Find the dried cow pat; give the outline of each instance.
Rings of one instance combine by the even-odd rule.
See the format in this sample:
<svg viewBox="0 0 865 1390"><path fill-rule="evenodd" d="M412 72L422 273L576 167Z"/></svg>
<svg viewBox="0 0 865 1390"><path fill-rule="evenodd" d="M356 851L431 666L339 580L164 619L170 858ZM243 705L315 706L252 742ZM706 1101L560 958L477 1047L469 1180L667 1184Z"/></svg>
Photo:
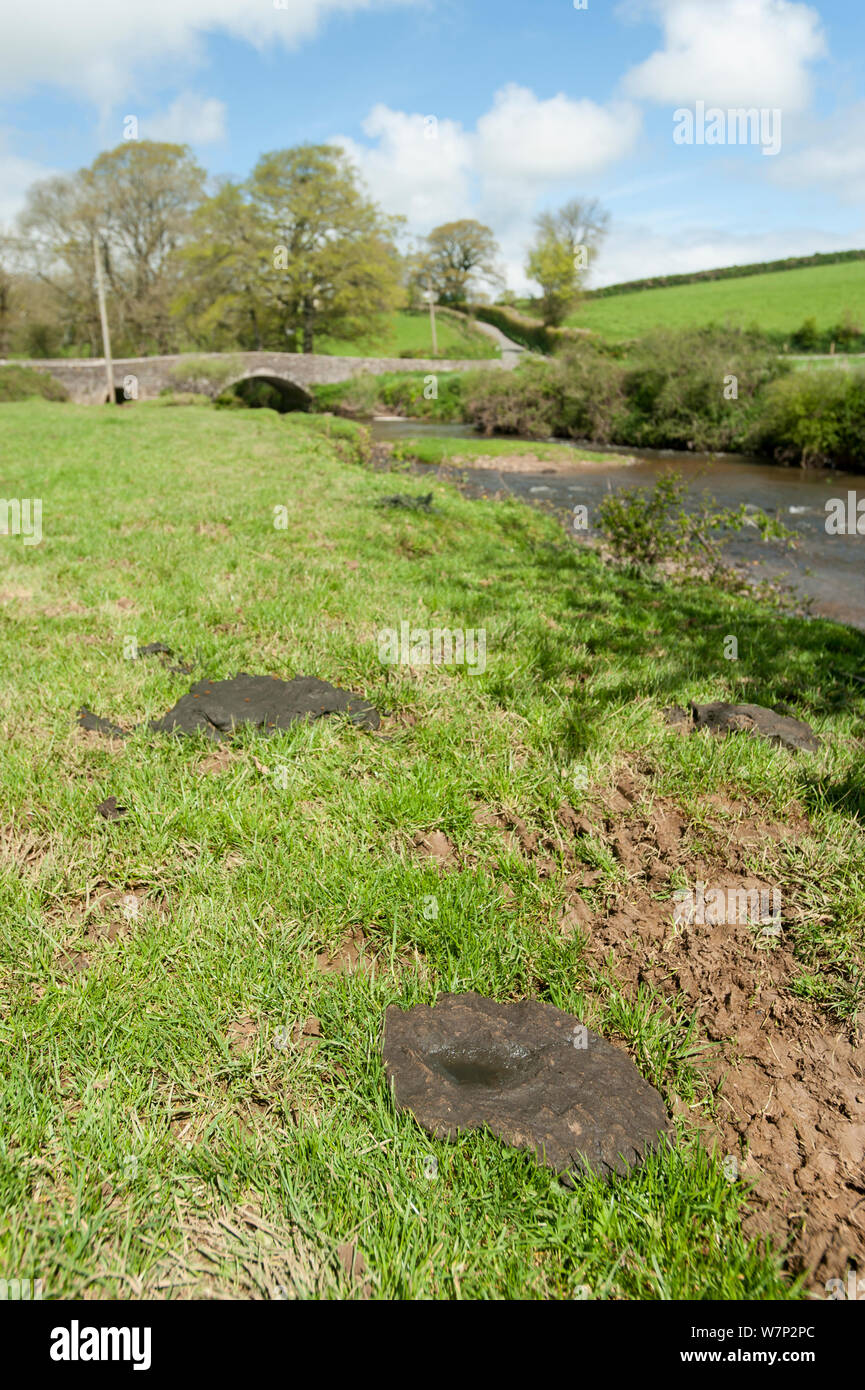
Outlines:
<svg viewBox="0 0 865 1390"><path fill-rule="evenodd" d="M443 995L432 1008L421 1004L405 1012L393 1005L386 1010L383 1055L398 1109L410 1111L425 1130L439 1139L452 1139L466 1130L485 1128L513 1147L533 1150L538 1160L560 1172L625 1173L662 1142L669 1129L663 1098L642 1076L628 1056L584 1026L576 1017L536 1000L505 1004L472 993Z"/></svg>
<svg viewBox="0 0 865 1390"><path fill-rule="evenodd" d="M750 732L758 734L773 743L795 750L815 752L820 748L820 739L808 723L755 704L736 704L718 701L701 705L691 702L690 714L678 706L672 706L662 711L667 724L687 732L694 728L705 728L714 734L723 735L733 732Z"/></svg>
<svg viewBox="0 0 865 1390"><path fill-rule="evenodd" d="M275 729L286 729L299 720L315 719L329 714L346 714L355 724L368 729L377 729L381 723L378 711L361 697L313 677L298 677L290 681L271 676L257 676L241 673L225 681L198 681L162 718L149 722L151 730L182 735L202 734L215 741L222 741L240 724L251 724L269 734ZM83 708L79 713L79 721L84 728L126 738L127 732Z"/></svg>

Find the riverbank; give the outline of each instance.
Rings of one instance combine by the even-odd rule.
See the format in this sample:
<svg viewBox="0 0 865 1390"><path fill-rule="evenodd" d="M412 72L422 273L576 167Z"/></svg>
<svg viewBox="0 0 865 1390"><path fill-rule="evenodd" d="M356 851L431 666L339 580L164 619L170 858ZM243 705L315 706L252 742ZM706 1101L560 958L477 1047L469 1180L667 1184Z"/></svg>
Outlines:
<svg viewBox="0 0 865 1390"><path fill-rule="evenodd" d="M832 367L806 372L779 358L756 332L717 329L658 333L634 345L626 356L587 340L548 358L531 357L510 372L471 370L463 373L364 377L314 391L318 408L356 416L395 414L448 423L466 423L489 436L510 435L530 439L560 438L635 449L673 448L696 453L752 453L778 464L865 471L865 369Z"/></svg>
<svg viewBox="0 0 865 1390"><path fill-rule="evenodd" d="M435 427L424 422L372 420L368 423L374 440L392 450L395 459L413 463L420 474L437 473L478 495L508 495L555 513L577 541L598 544L602 541L596 525L598 507L606 495L623 487L651 487L672 470L687 482L686 509L713 498L721 507L735 509L741 504L763 511L797 534L797 548L780 550L764 543L757 529L749 527L730 537L725 548L728 558L755 583L771 583L793 594L805 611L865 630L865 588L862 583L864 537L856 534L833 534L826 529L830 503L857 489L858 476L827 470L780 469L758 458L659 451L596 450L584 443L572 445L482 438L467 426ZM585 524L575 533L572 523L575 506L586 507Z"/></svg>
<svg viewBox="0 0 865 1390"><path fill-rule="evenodd" d="M512 500L470 499L451 485L371 470L362 432L308 416L144 405L116 411L35 402L0 407L7 493L42 499L42 543L3 538L3 724L0 985L6 1162L0 1166L0 1202L17 1217L0 1232L0 1278L37 1270L52 1298L316 1296L398 1299L794 1299L865 1262L859 1191L865 790L862 780L864 636L830 623L800 621L703 586L674 588L631 579L568 541L552 518ZM383 1012L468 989L502 1000L541 999L574 1013L628 1055L664 1096L676 1140L628 1178L560 1180L486 1132L438 1143L395 1108L380 1057ZM218 746L153 734L146 727L197 680L238 672L316 676L364 695L383 715L375 734L332 718ZM665 707L722 698L782 708L814 725L820 751L799 756L742 733L719 739L666 724ZM485 631L486 667L382 665L378 634L401 625ZM781 894L780 933L751 920L674 928L675 892L700 882L739 893L765 886ZM80 704L137 731L123 741L76 727ZM381 504L399 494L433 491L429 510ZM124 813L107 820L96 809L112 796ZM175 657L142 654L161 641Z"/></svg>
<svg viewBox="0 0 865 1390"><path fill-rule="evenodd" d="M624 454L546 441L533 441L480 437L469 427L455 427L446 435L421 422L375 417L368 423L374 440L392 444L395 461L408 457L425 464L435 464L457 469L465 467L498 472L510 472L526 475L539 473L568 476L591 467L621 468L637 460ZM419 426L423 433L415 433Z"/></svg>

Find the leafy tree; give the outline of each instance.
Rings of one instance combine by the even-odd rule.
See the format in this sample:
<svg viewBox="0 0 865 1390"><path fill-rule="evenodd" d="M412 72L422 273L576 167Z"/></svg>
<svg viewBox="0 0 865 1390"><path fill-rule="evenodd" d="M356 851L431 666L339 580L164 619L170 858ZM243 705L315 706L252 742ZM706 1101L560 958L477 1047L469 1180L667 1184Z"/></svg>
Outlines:
<svg viewBox="0 0 865 1390"><path fill-rule="evenodd" d="M56 304L57 317L67 340L87 343L93 355L99 355L100 330L94 283L92 238L97 226L97 218L87 195L85 171L75 175L53 177L31 185L18 225L21 236L19 244L25 276L40 284ZM109 318L118 346L120 337L116 306L113 301L109 307Z"/></svg>
<svg viewBox="0 0 865 1390"><path fill-rule="evenodd" d="M262 281L267 305L276 309L287 333L300 335L303 352L313 352L314 336L326 333L351 339L381 328L383 315L393 308L399 298L399 262L394 240L400 220L386 216L365 193L347 156L338 147L305 145L261 156L247 186L257 221L272 251L272 265Z"/></svg>
<svg viewBox="0 0 865 1390"><path fill-rule="evenodd" d="M130 336L139 344L154 343L163 352L171 345L170 305L177 288L177 263L172 255L190 232L192 215L204 195L205 174L185 146L147 141L129 141L99 156L88 171L87 182L104 234L105 258L109 287Z"/></svg>
<svg viewBox="0 0 865 1390"><path fill-rule="evenodd" d="M12 276L9 264L9 254L10 248L6 237L0 236L0 358L5 358L9 352L10 331L12 308Z"/></svg>
<svg viewBox="0 0 865 1390"><path fill-rule="evenodd" d="M97 236L108 286L109 314L116 350L145 351L153 347L166 352L173 344L174 331L169 309L177 288L175 251L190 230L192 212L203 196L205 174L185 146L147 141L129 141L99 156L89 168L38 183L30 190L19 228L28 241L31 271L56 292L68 333L83 334L96 352L100 351L93 268L93 235Z"/></svg>
<svg viewBox="0 0 865 1390"><path fill-rule="evenodd" d="M428 236L417 270L426 290L431 288L443 303L463 302L478 292L479 282L498 288L504 283L496 264L500 249L490 228L470 218L439 225Z"/></svg>
<svg viewBox="0 0 865 1390"><path fill-rule="evenodd" d="M803 351L815 351L819 345L820 335L816 317L810 316L805 319L799 328L793 335L792 339L794 346Z"/></svg>
<svg viewBox="0 0 865 1390"><path fill-rule="evenodd" d="M270 253L242 184L227 181L194 213L191 236L177 256L181 269L178 292L173 306L198 346L218 350L235 347L259 351L266 345L286 346L278 337L278 326L267 320L266 297L261 283L272 266L272 247Z"/></svg>
<svg viewBox="0 0 865 1390"><path fill-rule="evenodd" d="M541 309L545 326L560 325L577 298L589 257L598 247L606 232L609 218L596 199L585 200L573 199L556 212L543 212L536 220L536 238L528 254L527 274L540 285L542 290Z"/></svg>
<svg viewBox="0 0 865 1390"><path fill-rule="evenodd" d="M202 207L197 219L198 235L181 256L191 278L180 299L200 340L209 333L239 333L245 344L311 352L322 333L353 339L375 331L400 298L400 264L394 241L399 219L386 217L360 186L354 167L339 147L306 145L264 154L243 185L226 185Z"/></svg>

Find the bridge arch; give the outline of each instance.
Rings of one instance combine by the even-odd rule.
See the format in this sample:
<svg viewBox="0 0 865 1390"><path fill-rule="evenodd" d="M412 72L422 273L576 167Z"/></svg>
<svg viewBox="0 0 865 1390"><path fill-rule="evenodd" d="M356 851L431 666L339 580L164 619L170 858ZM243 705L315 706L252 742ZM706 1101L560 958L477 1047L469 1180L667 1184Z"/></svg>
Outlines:
<svg viewBox="0 0 865 1390"><path fill-rule="evenodd" d="M219 394L234 393L254 408L266 405L283 413L294 411L308 411L312 403L312 396L308 391L290 378L272 370L261 369L245 373L223 387ZM269 392L263 391L259 387L271 388Z"/></svg>

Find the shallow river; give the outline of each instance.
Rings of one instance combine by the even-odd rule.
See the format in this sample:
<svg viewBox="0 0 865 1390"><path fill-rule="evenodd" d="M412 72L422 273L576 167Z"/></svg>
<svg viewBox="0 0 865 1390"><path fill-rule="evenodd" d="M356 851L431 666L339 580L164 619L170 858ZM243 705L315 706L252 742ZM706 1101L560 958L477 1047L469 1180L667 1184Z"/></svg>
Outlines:
<svg viewBox="0 0 865 1390"><path fill-rule="evenodd" d="M651 484L672 468L687 480L690 494L696 499L701 493L715 499L720 506L737 507L742 502L764 510L801 536L797 550L791 551L764 543L755 528L747 527L730 541L726 552L741 565L747 565L755 577L780 579L810 604L812 612L865 630L865 535L827 535L825 503L831 498L846 498L849 490L865 499L865 476L822 470L787 469L740 455L705 455L668 450L605 449L598 451L598 462L575 459L573 473L517 473L459 467L468 491L481 496L505 491L528 502L571 514L576 504L587 505L590 537L597 506L605 492L619 487ZM433 424L407 420L377 419L367 422L376 440L386 441L408 436L480 437L468 426ZM602 455L621 452L622 464L602 460ZM421 466L420 472L437 471L433 466Z"/></svg>

